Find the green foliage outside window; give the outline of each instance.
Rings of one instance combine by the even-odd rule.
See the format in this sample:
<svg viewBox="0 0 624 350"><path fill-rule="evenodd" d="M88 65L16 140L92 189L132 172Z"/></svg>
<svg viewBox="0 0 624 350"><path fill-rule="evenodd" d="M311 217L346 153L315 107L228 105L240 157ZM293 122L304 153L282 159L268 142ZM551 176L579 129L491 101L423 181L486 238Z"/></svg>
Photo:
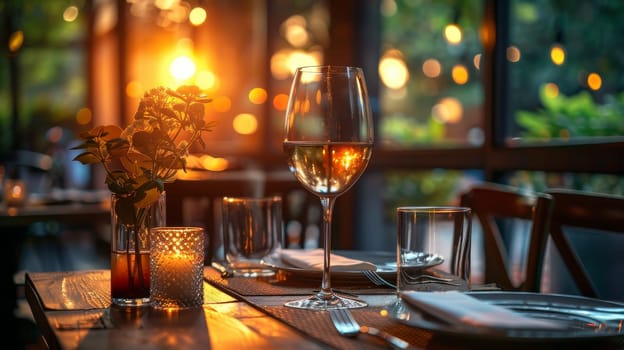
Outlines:
<svg viewBox="0 0 624 350"><path fill-rule="evenodd" d="M547 88L543 86L539 94L542 107L534 111L521 110L516 112L516 122L523 127L523 137L534 139L570 138L577 137L600 136L624 136L624 93L605 96L603 104L597 103L588 91L582 91L575 95L567 96L560 94L554 97L548 97Z"/></svg>

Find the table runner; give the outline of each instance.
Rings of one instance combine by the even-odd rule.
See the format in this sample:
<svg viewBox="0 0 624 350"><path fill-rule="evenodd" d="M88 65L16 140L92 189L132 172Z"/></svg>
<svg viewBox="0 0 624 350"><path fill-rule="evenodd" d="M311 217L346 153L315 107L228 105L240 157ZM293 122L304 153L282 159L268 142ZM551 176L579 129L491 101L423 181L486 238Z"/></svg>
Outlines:
<svg viewBox="0 0 624 350"><path fill-rule="evenodd" d="M267 305L267 296L309 295L312 289L319 286L321 281L292 281L288 284L272 283L270 279L235 277L222 279L220 272L208 266L203 273L207 282L285 323L298 332L332 348L342 350L367 350L388 349L387 345L371 336L363 335L353 338L343 337L337 333L326 311L313 311L290 308L281 305ZM364 308L351 310L359 324L373 326L397 336L415 346L432 350L462 350L471 349L488 350L493 349L524 350L530 347L532 350L553 349L569 347L599 348L604 350L623 349L624 340L605 339L599 340L569 340L560 342L545 340L514 341L508 340L481 339L475 336L453 337L438 333L405 325L388 318L382 306L371 306ZM346 289L356 294L385 294L392 293L391 289L378 287L365 282L359 285L353 285ZM499 289L486 285L484 290Z"/></svg>
<svg viewBox="0 0 624 350"><path fill-rule="evenodd" d="M311 295L312 291L320 288L321 284L321 278L299 277L279 272L274 276L250 278L246 277L222 277L220 272L211 267L204 267L204 277L209 283L236 293L242 296L279 295ZM362 274L351 277L338 279L332 279L332 287L337 290L352 293L356 291L359 294L384 294L393 293L392 289L375 285L371 282Z"/></svg>

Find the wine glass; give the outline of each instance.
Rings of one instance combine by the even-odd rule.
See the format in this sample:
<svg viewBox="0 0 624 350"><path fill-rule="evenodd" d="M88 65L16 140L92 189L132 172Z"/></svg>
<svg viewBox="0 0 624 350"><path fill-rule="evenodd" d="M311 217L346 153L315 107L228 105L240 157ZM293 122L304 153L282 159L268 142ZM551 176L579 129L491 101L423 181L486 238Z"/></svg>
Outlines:
<svg viewBox="0 0 624 350"><path fill-rule="evenodd" d="M367 89L362 69L358 67L338 66L309 66L297 68L292 83L285 117L283 146L288 162L289 168L299 182L308 190L320 198L323 214L324 263L321 288L319 292L307 298L286 302L286 306L300 309L323 310L338 308L358 308L368 306L363 302L339 296L332 291L330 271L332 212L336 199L353 185L366 169L372 152L373 142L373 127Z"/></svg>

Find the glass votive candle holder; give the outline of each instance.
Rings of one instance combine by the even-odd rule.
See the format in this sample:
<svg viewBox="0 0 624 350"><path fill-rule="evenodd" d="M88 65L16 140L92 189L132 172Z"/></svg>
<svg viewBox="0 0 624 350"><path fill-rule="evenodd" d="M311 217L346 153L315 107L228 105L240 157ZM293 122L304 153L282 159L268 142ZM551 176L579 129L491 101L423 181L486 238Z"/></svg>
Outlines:
<svg viewBox="0 0 624 350"><path fill-rule="evenodd" d="M201 307L203 303L203 277L204 257L205 235L202 227L155 227L150 230L150 296L152 307L159 309L181 309Z"/></svg>
<svg viewBox="0 0 624 350"><path fill-rule="evenodd" d="M4 200L7 207L18 207L22 206L25 202L28 196L28 190L25 182L21 180L15 179L6 179L4 185Z"/></svg>

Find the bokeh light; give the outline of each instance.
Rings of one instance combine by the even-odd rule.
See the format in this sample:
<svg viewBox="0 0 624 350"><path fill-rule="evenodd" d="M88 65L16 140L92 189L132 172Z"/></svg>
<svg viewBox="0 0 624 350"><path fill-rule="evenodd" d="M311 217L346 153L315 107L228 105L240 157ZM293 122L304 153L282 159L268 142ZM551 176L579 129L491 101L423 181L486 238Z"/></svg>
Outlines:
<svg viewBox="0 0 624 350"><path fill-rule="evenodd" d="M509 62L517 62L519 61L521 57L521 53L519 49L515 46L511 46L507 48L506 53L506 57Z"/></svg>
<svg viewBox="0 0 624 350"><path fill-rule="evenodd" d="M460 28L457 24L453 23L452 23L448 25L447 25L444 30L444 34L445 38L449 44L456 45L460 43L462 39L462 32Z"/></svg>
<svg viewBox="0 0 624 350"><path fill-rule="evenodd" d="M565 61L565 51L564 49L561 45L557 44L553 44L550 51L550 56L553 63L557 65L562 65Z"/></svg>
<svg viewBox="0 0 624 350"><path fill-rule="evenodd" d="M179 80L185 80L193 76L195 72L195 65L193 61L190 57L186 56L180 56L175 58L170 65L169 70L170 74L175 78Z"/></svg>
<svg viewBox="0 0 624 350"><path fill-rule="evenodd" d="M254 104L261 104L265 103L268 97L267 91L265 89L261 88L254 88L252 89L251 89L248 95L249 101Z"/></svg>
<svg viewBox="0 0 624 350"><path fill-rule="evenodd" d="M254 115L247 113L242 113L234 117L232 124L234 130L238 133L242 135L248 135L252 134L256 132L258 127L258 123L257 119Z"/></svg>
<svg viewBox="0 0 624 350"><path fill-rule="evenodd" d="M438 77L441 73L442 69L440 62L436 59L429 59L425 60L422 66L422 70L424 75L430 78L434 78Z"/></svg>
<svg viewBox="0 0 624 350"><path fill-rule="evenodd" d="M592 90L598 90L601 88L602 84L602 79L600 75L596 73L590 73L587 77L587 86Z"/></svg>
<svg viewBox="0 0 624 350"><path fill-rule="evenodd" d="M204 23L207 17L207 14L205 10L201 7L195 7L190 11L189 16L189 21L192 25L197 26L198 26Z"/></svg>
<svg viewBox="0 0 624 350"><path fill-rule="evenodd" d="M464 65L460 64L456 64L452 69L452 75L453 81L457 84L462 85L467 83L469 76L467 68Z"/></svg>
<svg viewBox="0 0 624 350"><path fill-rule="evenodd" d="M432 109L432 114L434 118L441 123L458 123L462 119L463 115L463 107L461 103L457 98L447 97L440 100Z"/></svg>
<svg viewBox="0 0 624 350"><path fill-rule="evenodd" d="M378 69L380 76L380 78L384 85L392 89L399 89L405 86L409 78L409 72L400 52L396 50L390 50L381 58Z"/></svg>

